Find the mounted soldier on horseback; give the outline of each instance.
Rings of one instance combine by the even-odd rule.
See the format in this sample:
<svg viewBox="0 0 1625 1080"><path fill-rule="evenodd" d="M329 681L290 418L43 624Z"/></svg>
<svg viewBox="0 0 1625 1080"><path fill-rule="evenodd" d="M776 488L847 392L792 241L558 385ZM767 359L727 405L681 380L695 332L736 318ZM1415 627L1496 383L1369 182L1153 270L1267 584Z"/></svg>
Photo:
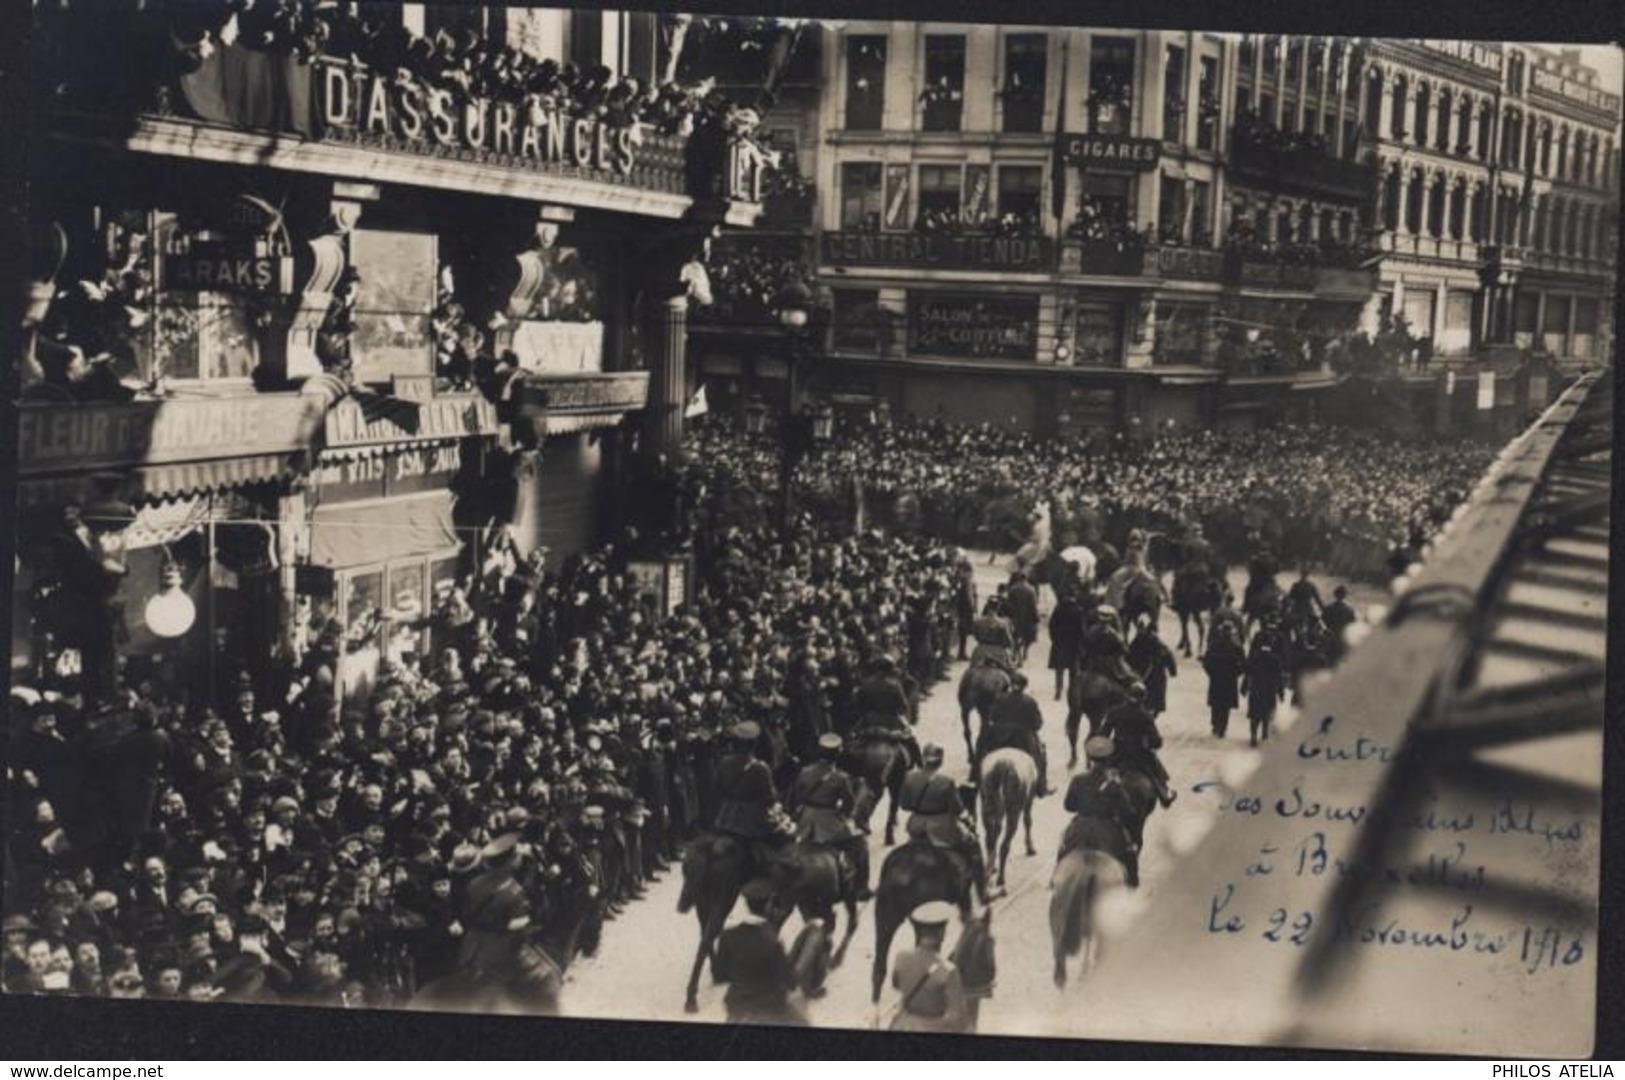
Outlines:
<svg viewBox="0 0 1625 1080"><path fill-rule="evenodd" d="M832 733L821 737L818 743L819 759L803 767L796 779L793 793L795 805L799 808L796 832L797 843L829 848L843 856L858 900L871 899L869 856L865 832L854 823L852 816L857 804L854 779L840 766L844 745L839 736Z"/></svg>

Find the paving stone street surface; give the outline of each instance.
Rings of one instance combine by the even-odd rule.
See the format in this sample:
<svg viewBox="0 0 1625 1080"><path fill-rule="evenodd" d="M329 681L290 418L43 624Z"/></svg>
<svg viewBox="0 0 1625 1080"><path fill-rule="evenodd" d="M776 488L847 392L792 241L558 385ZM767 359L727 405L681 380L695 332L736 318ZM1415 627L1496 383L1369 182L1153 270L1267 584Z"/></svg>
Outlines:
<svg viewBox="0 0 1625 1080"><path fill-rule="evenodd" d="M1053 987L1048 883L1068 816L1061 804L1068 777L1064 703L1054 700L1054 674L1047 669L1048 637L1043 630L1025 665L1030 691L1041 704L1053 795L1035 804L1033 834L1037 855L1026 857L1019 839L1011 851L1005 896L993 900L998 980L993 997L982 1005L979 1031L1007 1035L1100 1035L1132 1028L1132 1016L1067 1015L1071 994ZM606 928L597 955L580 958L569 974L561 1005L566 1016L724 1022L723 988L702 975L697 1016L684 1013L684 988L698 942L698 919L675 911L682 878L676 866ZM1208 830L1217 811L1212 799L1192 787L1248 764L1245 713L1233 713L1228 740L1211 736L1205 699L1208 680L1198 661L1176 654L1180 669L1168 688L1169 707L1158 723L1166 745L1161 755L1180 795L1171 809L1154 812L1146 829L1141 888L1116 907L1121 916L1155 898L1174 861ZM826 994L813 1002L795 998L815 1027L885 1028L896 1009L896 993L888 988L877 1008L869 1003L869 978L876 944L869 903L859 906L860 924L842 965L831 973ZM916 733L921 742L935 742L945 749L944 769L957 778L969 774L954 689L965 665L957 662L921 703ZM1008 577L1009 560L1002 556L990 564L986 552L972 555L980 594L985 597ZM1386 596L1380 589L1350 584L1350 599L1361 613ZM886 854L877 811L875 833L870 837L874 879ZM1177 616L1164 609L1160 632L1171 647L1178 643ZM799 916L791 915L781 936L788 945L800 928ZM913 939L906 925L891 945L893 957ZM1231 587L1239 597L1246 581L1243 571L1231 570ZM1337 581L1315 575L1326 600ZM1044 590L1044 615L1053 604L1053 595Z"/></svg>

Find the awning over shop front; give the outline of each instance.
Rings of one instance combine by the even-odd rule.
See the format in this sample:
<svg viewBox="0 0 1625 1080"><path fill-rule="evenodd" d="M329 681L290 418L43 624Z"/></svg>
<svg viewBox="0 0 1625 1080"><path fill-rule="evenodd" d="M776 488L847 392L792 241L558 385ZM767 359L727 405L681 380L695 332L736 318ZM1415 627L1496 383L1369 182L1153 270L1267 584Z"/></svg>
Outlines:
<svg viewBox="0 0 1625 1080"><path fill-rule="evenodd" d="M419 495L349 502L318 508L311 518L309 563L334 569L388 563L398 559L441 552L459 545L453 517L453 496L444 490Z"/></svg>
<svg viewBox="0 0 1625 1080"><path fill-rule="evenodd" d="M289 454L267 454L244 457L156 465L124 470L117 469L66 476L27 478L18 485L17 498L20 507L65 502L70 499L91 500L114 496L133 502L166 499L254 484L280 481L294 471Z"/></svg>

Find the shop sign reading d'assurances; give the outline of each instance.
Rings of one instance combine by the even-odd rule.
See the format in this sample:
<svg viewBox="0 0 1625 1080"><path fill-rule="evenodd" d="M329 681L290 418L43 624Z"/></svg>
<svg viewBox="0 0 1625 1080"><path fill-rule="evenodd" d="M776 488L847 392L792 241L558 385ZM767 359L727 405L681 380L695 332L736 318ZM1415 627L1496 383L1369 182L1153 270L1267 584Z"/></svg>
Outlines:
<svg viewBox="0 0 1625 1080"><path fill-rule="evenodd" d="M910 294L908 307L909 349L911 353L971 358L1032 361L1036 359L1036 327L1039 305L1036 297L994 297L960 294Z"/></svg>

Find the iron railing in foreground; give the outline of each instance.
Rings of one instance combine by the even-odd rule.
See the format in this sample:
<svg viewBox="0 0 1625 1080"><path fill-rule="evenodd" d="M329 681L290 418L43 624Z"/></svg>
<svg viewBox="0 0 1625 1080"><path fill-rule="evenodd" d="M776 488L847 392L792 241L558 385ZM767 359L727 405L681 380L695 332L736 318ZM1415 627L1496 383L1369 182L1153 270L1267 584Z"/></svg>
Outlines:
<svg viewBox="0 0 1625 1080"><path fill-rule="evenodd" d="M1102 1032L1130 1038L1559 1057L1590 1052L1595 1018L1603 702L1613 393L1609 374L1583 378L1505 450L1386 616L1252 761L1222 760L1211 776L1180 776L1181 804L1147 831L1170 845L1176 866L1146 899L1120 897L1103 902L1103 960L1068 999L1067 1014L1134 1018Z"/></svg>

